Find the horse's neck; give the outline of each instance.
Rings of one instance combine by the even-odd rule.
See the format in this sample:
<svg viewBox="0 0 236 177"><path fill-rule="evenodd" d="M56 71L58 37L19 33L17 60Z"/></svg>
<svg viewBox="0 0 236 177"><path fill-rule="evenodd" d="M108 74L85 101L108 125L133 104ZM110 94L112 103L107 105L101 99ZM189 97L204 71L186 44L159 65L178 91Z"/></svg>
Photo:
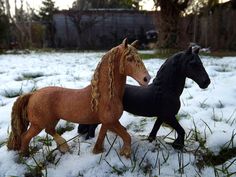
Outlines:
<svg viewBox="0 0 236 177"><path fill-rule="evenodd" d="M119 61L116 57L113 62L114 62L113 72L113 76L109 75L109 71L110 73L108 64L109 65L108 61L103 61L105 62L101 64L101 67L99 73L100 76L99 81L99 88L101 94L102 92L101 96L104 99L110 99L110 94L112 93L112 97L117 97L117 96L121 98L123 97L126 80L126 76L121 74L120 75L119 66ZM112 84L112 86L109 85ZM112 91L111 90L112 88Z"/></svg>
<svg viewBox="0 0 236 177"><path fill-rule="evenodd" d="M174 65L172 65L169 61L165 63L164 63L158 72L156 77L155 80L155 85L163 92L171 93L179 96L182 94L184 87L186 78L187 77L183 75L179 69L179 68Z"/></svg>
<svg viewBox="0 0 236 177"><path fill-rule="evenodd" d="M116 75L115 73L114 91L116 95L118 95L122 100L124 93L126 80L126 76L124 75L119 74L119 71L117 71Z"/></svg>

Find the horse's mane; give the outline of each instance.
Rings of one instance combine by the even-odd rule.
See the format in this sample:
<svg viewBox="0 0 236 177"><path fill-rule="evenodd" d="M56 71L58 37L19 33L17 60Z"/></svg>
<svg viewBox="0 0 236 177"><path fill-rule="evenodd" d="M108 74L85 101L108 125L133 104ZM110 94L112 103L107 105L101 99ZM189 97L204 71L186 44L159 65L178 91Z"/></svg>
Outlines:
<svg viewBox="0 0 236 177"><path fill-rule="evenodd" d="M109 92L109 96L110 100L113 96L114 94L114 61L118 52L120 47L114 47L103 56L101 60L98 64L95 70L93 77L91 81L92 90L91 93L92 97L91 102L91 110L93 111L97 111L99 102L98 100L100 96L99 89L98 90L99 78L99 73L101 66L102 63L107 60L108 62L108 70L109 88L108 86ZM135 49L135 48L129 45L128 47L123 50L120 58L119 71L122 75L124 73L125 57L131 53L134 55L136 55L137 54L131 52ZM137 67L140 67L137 61Z"/></svg>
<svg viewBox="0 0 236 177"><path fill-rule="evenodd" d="M175 54L168 58L167 60L171 60L175 62L177 62L181 59L179 59L184 52L179 52Z"/></svg>
<svg viewBox="0 0 236 177"><path fill-rule="evenodd" d="M92 98L91 103L91 107L92 111L97 111L99 101L98 100L100 96L99 90L98 89L99 77L99 73L101 66L102 63L106 60L108 60L108 69L109 87L109 94L110 100L113 95L114 86L113 81L114 83L114 59L116 55L118 49L117 48L113 48L103 56L101 60L98 64L96 68L92 79L91 82L92 89L91 94Z"/></svg>
<svg viewBox="0 0 236 177"><path fill-rule="evenodd" d="M173 70L176 70L178 66L176 65L181 62L180 59L181 55L185 52L179 52L175 54L166 59L166 60L161 66L157 73L155 78L153 80L154 85L158 84L160 77L161 79L164 74L165 76L167 72L173 72L175 71ZM167 71L167 67L168 67L168 71Z"/></svg>

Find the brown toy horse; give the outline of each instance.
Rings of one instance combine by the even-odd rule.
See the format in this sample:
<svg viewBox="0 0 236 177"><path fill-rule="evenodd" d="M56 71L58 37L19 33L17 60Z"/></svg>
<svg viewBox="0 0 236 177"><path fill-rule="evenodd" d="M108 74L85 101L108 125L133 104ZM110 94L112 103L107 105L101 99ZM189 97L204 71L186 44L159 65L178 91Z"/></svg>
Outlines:
<svg viewBox="0 0 236 177"><path fill-rule="evenodd" d="M135 48L136 41L129 45L128 46L126 38L120 45L112 49L105 54L96 69L90 85L82 89L70 89L58 87L46 87L32 93L30 93L20 96L15 102L12 109L12 118L11 122L12 130L7 145L9 150L19 150L24 155L28 155L28 148L30 140L44 129L49 134L53 137L59 147L60 151L65 152L69 150L66 140L56 133L55 128L60 118L76 123L88 124L103 123L97 140L92 153L99 153L103 151L103 144L105 136L107 130L110 130L118 134L122 139L124 144L119 154L129 157L131 152L131 137L120 123L119 120L123 111L122 101L126 80L126 76L132 76L140 85L147 86L150 79L150 77L146 69ZM30 124L28 129L29 122Z"/></svg>

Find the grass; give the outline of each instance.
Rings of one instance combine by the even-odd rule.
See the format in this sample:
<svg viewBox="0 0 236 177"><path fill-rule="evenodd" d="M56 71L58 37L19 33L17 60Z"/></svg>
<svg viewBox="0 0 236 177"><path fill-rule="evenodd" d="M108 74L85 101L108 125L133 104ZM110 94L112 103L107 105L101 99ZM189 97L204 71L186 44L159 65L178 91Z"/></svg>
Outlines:
<svg viewBox="0 0 236 177"><path fill-rule="evenodd" d="M153 59L157 58L162 59L166 59L172 55L172 53L141 53L140 56L143 60Z"/></svg>
<svg viewBox="0 0 236 177"><path fill-rule="evenodd" d="M170 145L158 141L154 148L142 148L140 144L134 145L135 141L132 146L132 153L130 161L130 165L128 165L120 155L117 149L117 143L118 139L116 135L111 142L106 135L107 142L109 143L110 147L106 152L102 154L98 164L105 163L110 167L109 173L119 176L125 175L126 172L137 173L146 176L158 176L162 175L163 168L166 168L173 155L176 156L176 160L178 167L174 169L174 173L180 176L185 176L186 171L190 165L196 164L195 172L196 172L195 176L201 176L201 170L206 167L213 167L216 176L232 176L236 174L232 169L235 165L236 160L228 161L236 156L236 147L233 147L233 140L236 135L234 132L230 141L225 144L224 148L216 155L209 150L205 145L207 137L201 134L198 130L194 121L193 120L194 128L191 132L192 135L187 135L185 140L186 144L193 142L199 142L199 146L190 152L186 151L182 152L178 151L173 154ZM24 176L31 177L47 177L47 170L48 166L56 166L60 161L63 154L57 153L56 149L52 149L52 139L47 136L42 138L38 137L35 141L35 144L43 143L43 148L34 148L31 152L30 159L35 162L28 164L30 160L24 159L19 162L27 167L27 172ZM139 129L139 131L145 128L147 119L143 118L139 123L133 122L129 125L129 129ZM75 127L75 125L67 121L64 125L58 127L57 131L61 134L67 131L72 131ZM121 165L113 165L109 155L113 151L116 155ZM186 154L188 153L195 156L196 161L188 161ZM191 116L187 113L176 115L177 119L185 118ZM213 133L207 122L202 120L206 128L211 134ZM39 150L43 157L40 159L35 159L34 156ZM219 101L219 107L223 107L223 103ZM203 106L206 100L199 104ZM0 147L6 143L4 142L0 143ZM77 176L82 176L81 170ZM213 109L213 116L216 116ZM118 148L122 147L119 143ZM152 161L150 157L153 157Z"/></svg>
<svg viewBox="0 0 236 177"><path fill-rule="evenodd" d="M181 51L180 49L155 49L157 50L153 53L140 53L141 58L144 60L153 59L153 58L166 59L175 53ZM236 56L236 52L234 51L213 51L209 53L205 52L200 52L200 55L204 56L208 56L213 57L220 58L228 56ZM38 49L33 48L29 50L24 50L28 52L25 53L30 53L30 51L43 52L78 52L78 51L79 50L71 49L73 50L61 49L59 50L50 48L46 48ZM93 51L95 50L80 50L79 52L88 52ZM3 54L6 52L2 51L2 53L0 51L0 54ZM15 54L19 54L16 50L15 53ZM102 50L97 50L98 52ZM13 53L14 55L14 50Z"/></svg>
<svg viewBox="0 0 236 177"><path fill-rule="evenodd" d="M117 150L117 143L119 143L116 135L111 142L107 136L106 136L107 141L110 146L109 150L105 153L101 154L101 157L98 163L98 166L102 162L107 164L110 168L110 173L114 175L120 176L125 174L127 172L133 173L134 171L141 175L148 176L161 176L164 166L168 165L169 161L173 155L176 155L176 159L178 166L173 172L179 176L185 176L185 172L187 167L192 164L184 154L186 155L186 152L182 152L178 151L173 154L161 144L160 144L153 149L143 149L140 144L134 145L135 141L132 146L133 152L130 159L130 165L127 165L124 161L123 157L120 156ZM235 172L230 171L230 167L234 167L236 159L225 164L224 163L235 156L236 152L236 148L227 149L229 148L222 149L218 155L215 155L204 146L205 142L201 143L201 147L196 149L197 153L195 154L197 161L196 168L195 170L197 175L201 176L201 169L208 166L213 167L216 175L222 176L222 174L227 176L231 176L235 174ZM43 138L38 138L37 141L39 142L43 142L45 148L41 148L40 153L42 153L42 158L37 160L34 156L34 153L31 153L30 158L31 163L29 165L29 160L22 158L20 159L19 163L23 164L28 168L27 172L24 176L31 177L47 177L47 171L48 165L50 166L54 165L57 166L58 162L61 160L62 154L59 154L53 150L50 150L51 143L44 143L52 140L47 137ZM112 149L114 150L119 162L120 160L120 165L113 165L108 156ZM205 141L200 136L197 130L192 132L197 132L197 141ZM79 172L80 176L83 172ZM144 152L140 154L141 151L145 151ZM189 141L190 138L185 141ZM167 143L165 146L169 146ZM32 161L34 162L32 165Z"/></svg>
<svg viewBox="0 0 236 177"><path fill-rule="evenodd" d="M61 135L67 131L72 131L75 127L75 125L74 124L70 122L65 122L67 123L63 126L59 126L56 131L57 131L58 134Z"/></svg>
<svg viewBox="0 0 236 177"><path fill-rule="evenodd" d="M58 147L53 149L51 148L53 140L52 138L47 135L46 137L40 137L38 136L33 139L33 144L34 144L33 148L31 145L30 150L30 157L26 158L19 156L18 163L26 165L27 171L24 175L26 177L47 177L47 171L48 165L54 165L56 166L59 162L60 161L63 154L59 154L59 153L55 151L56 149L57 151ZM62 134L64 132L73 130L75 128L74 124L70 123L71 122L66 122L65 126L62 126L57 129L58 133ZM42 154L39 159L35 159L35 155L39 150ZM39 143L43 144L43 147L38 148L35 144L41 144ZM0 143L0 147L5 144L5 142L1 142L3 143ZM74 137L67 141L71 141L78 136ZM30 165L29 163L29 159L31 160Z"/></svg>
<svg viewBox="0 0 236 177"><path fill-rule="evenodd" d="M222 73L228 72L232 71L231 70L228 65L221 65L221 67L217 68L215 68L215 71L220 72L224 72Z"/></svg>
<svg viewBox="0 0 236 177"><path fill-rule="evenodd" d="M196 125L194 121L193 122L195 128L191 131L192 136L187 135L185 140L186 144L193 142L198 142L199 146L193 150L189 151L185 151L184 153L189 153L194 155L196 160L194 163L196 164L195 173L196 171L196 176L201 176L201 169L208 167L212 167L215 172L215 176L232 176L236 174L236 171L232 171L232 167L234 170L236 159L229 161L235 157L236 157L236 147L234 147L233 143L236 133L232 133L232 137L230 141L226 143L218 154L215 154L209 150L206 146L206 138L207 140L206 131L213 135L213 131L209 125L205 121L201 119L201 120L205 125L205 129L203 134L198 130ZM143 157L137 157L137 152L139 148L139 144L134 150L133 148L134 154L132 157L133 161L133 167L132 172L135 169L141 170L146 176L150 175L154 170L156 174L161 175L162 167L166 163L168 164L169 158L174 154L170 154L168 149L164 148L164 151L161 147L169 146L158 142L158 147L155 151L149 150L143 153ZM178 158L176 159L178 162L179 168L175 169L175 173L179 173L180 176L184 176L186 167L193 163L185 160L182 152L178 152ZM149 162L146 157L149 152L156 152L157 156L155 161L155 165ZM220 108L224 107L223 103L220 100L218 107ZM205 108L205 100L200 104L202 108ZM184 115L180 115L175 116L179 119ZM215 113L213 108L213 117L216 117ZM143 126L140 122L139 129ZM132 125L128 125L132 129ZM137 130L139 125L136 125Z"/></svg>
<svg viewBox="0 0 236 177"><path fill-rule="evenodd" d="M0 100L0 107L2 107L6 105L6 103L2 100Z"/></svg>
<svg viewBox="0 0 236 177"><path fill-rule="evenodd" d="M32 80L36 78L44 76L44 74L40 72L36 72L38 73L23 73L22 76L16 78L15 81L21 81L28 80Z"/></svg>
<svg viewBox="0 0 236 177"><path fill-rule="evenodd" d="M18 49L6 50L2 50L1 49L0 54L18 54L16 55L23 54L29 54L32 52L30 51L43 52L54 52L57 50L50 48L40 48L42 49L34 48L30 48L28 49Z"/></svg>
<svg viewBox="0 0 236 177"><path fill-rule="evenodd" d="M143 60L145 60L155 58L166 59L175 53L181 51L177 49L158 49L153 53L141 53L140 55ZM236 52L234 51L213 51L209 53L205 52L200 52L199 54L202 56L208 56L218 58L227 57L231 56L234 57L236 56ZM227 71L228 70L224 71L227 72Z"/></svg>
<svg viewBox="0 0 236 177"><path fill-rule="evenodd" d="M205 101L204 99L201 103L200 101L199 104L200 108L205 109L209 108L210 106L204 102L208 101L207 100L206 98Z"/></svg>
<svg viewBox="0 0 236 177"><path fill-rule="evenodd" d="M0 148L5 145L6 145L6 141L0 141Z"/></svg>
<svg viewBox="0 0 236 177"><path fill-rule="evenodd" d="M103 157L101 156L100 162L106 163L110 168L110 173L118 176L123 175L127 172L137 172L146 176L161 176L164 166L168 165L169 162L172 156L177 154L176 159L178 163L178 168L174 169L174 172L180 176L184 176L186 169L192 162L187 160L183 157L185 152L179 152L172 154L170 152L169 145L158 141L158 146L153 150L149 149L145 149L145 151L138 145L132 148L131 166L127 166L123 161L123 157L121 157L116 149L115 145L115 141L118 141L116 136L113 141L109 142L110 148ZM187 138L184 140L188 143L189 139L193 139L199 142L199 147L192 152L186 152L194 154L197 160L195 170L199 177L201 175L200 170L208 166L214 168L215 172L215 176L222 176L222 174L229 176L235 175L235 172L230 171L230 166L231 168L236 160L226 165L223 164L234 157L236 153L236 148L228 147L227 146L223 149L222 149L218 155L213 154L205 145L206 141L206 134L205 136L200 133L197 128L195 122L193 122L195 128L194 128L192 137ZM48 166L57 165L61 159L62 155L57 152L56 149L52 149L52 138L47 137L37 138L36 137L35 144L42 144L41 148L35 147L32 148L30 160L35 162L34 163L26 164L30 161L26 159L19 162L27 167L27 172L24 176L31 177L40 177L47 176L47 170ZM151 119L149 118L143 118L138 122L131 122L128 129L139 132L145 129L145 127ZM63 134L64 132L73 130L76 126L68 121L64 124L56 129L59 134ZM109 160L108 154L114 149L118 159L122 165L121 166L113 165ZM188 119L192 117L187 113L181 113L176 116L177 120L184 119ZM206 100L204 100L198 104L201 108L205 109L209 107L206 103ZM212 119L216 121L222 120L216 114L213 108ZM208 124L202 120L205 125L205 129L212 133L212 131ZM220 101L216 104L216 108L223 108L224 104ZM34 156L37 153L42 153L42 159L35 159ZM235 110L228 119L229 123L233 117ZM150 153L155 160L153 161L150 160ZM6 143L4 142L0 143L0 147ZM144 151L141 155L137 152ZM232 139L236 136L233 133ZM153 121L157 120L153 117Z"/></svg>
<svg viewBox="0 0 236 177"><path fill-rule="evenodd" d="M147 125L147 121L151 119L149 118L141 118L139 122L132 122L126 126L126 128L131 130L135 132L144 131L145 125Z"/></svg>
<svg viewBox="0 0 236 177"><path fill-rule="evenodd" d="M212 152L208 151L207 153L203 154L202 155L203 160L202 158L203 162L204 160L205 165L210 166L215 166L220 165L233 158L234 157L235 157L236 152L236 148L230 148L232 149L227 148L223 148L219 153L220 154L214 155Z"/></svg>
<svg viewBox="0 0 236 177"><path fill-rule="evenodd" d="M9 90L4 90L4 93L1 95L4 96L7 98L12 98L17 97L23 94L24 94L23 89L23 84L22 84L20 89L19 90L15 90L7 91ZM33 92L37 90L37 87L35 82L34 84L30 91L28 92ZM0 107L2 105L4 105L4 103L0 103Z"/></svg>
<svg viewBox="0 0 236 177"><path fill-rule="evenodd" d="M132 146L133 148L133 152L130 159L131 164L127 165L123 162L122 158L119 154L114 146L114 141L117 141L117 135L111 143L110 141L106 135L107 140L110 145L109 151L109 153L111 149L115 150L116 154L122 165L121 166L113 165L106 158L108 154L108 153L103 157L106 157L102 159L102 155L99 163L100 165L101 161L105 161L111 169L111 173L118 175L122 175L126 172L131 172L132 174L135 170L138 174L146 176L152 176L156 175L156 171L158 167L159 171L159 175L161 174L160 170L161 166L167 163L170 156L170 153L168 152L160 151L160 149L156 147L153 149L146 149L145 152L140 155L140 152L144 150L138 145L140 144L134 145L138 142L134 142ZM156 155L154 163L153 162L150 158L152 155ZM161 156L160 157L160 152L161 152ZM160 158L162 159L160 162Z"/></svg>
<svg viewBox="0 0 236 177"><path fill-rule="evenodd" d="M223 101L218 100L218 103L216 104L216 108L220 108L219 109L226 107L225 106L222 102Z"/></svg>
<svg viewBox="0 0 236 177"><path fill-rule="evenodd" d="M204 52L200 52L201 55L206 56L216 57L220 58L230 56L235 57L236 55L236 51L219 50L220 51L213 51L209 53Z"/></svg>
<svg viewBox="0 0 236 177"><path fill-rule="evenodd" d="M192 138L193 136L195 141L199 142L199 146L196 150L194 154L195 154L195 158L197 159L196 166L199 170L200 172L203 168L207 167L211 167L214 169L215 175L216 176L231 176L236 174L236 170L235 172L230 172L230 167L234 165L235 168L235 163L236 159L233 160L230 164L226 166L225 164L231 159L235 157L236 157L236 147L234 147L234 141L236 134L233 130L233 132L230 140L223 145L219 153L215 154L209 149L205 146L206 140L206 130L207 128L212 135L214 133L213 132L210 127L206 122L201 119L205 125L206 127L204 133L204 138L197 129L196 125L194 121L193 122L195 129L194 127ZM215 113L213 109L213 115L215 118ZM215 120L213 121L219 121L217 120L219 119Z"/></svg>
<svg viewBox="0 0 236 177"><path fill-rule="evenodd" d="M4 92L3 96L5 96L7 98L13 98L19 96L23 94L23 92L22 87L20 90L16 91L10 91L10 92L6 90L4 90Z"/></svg>

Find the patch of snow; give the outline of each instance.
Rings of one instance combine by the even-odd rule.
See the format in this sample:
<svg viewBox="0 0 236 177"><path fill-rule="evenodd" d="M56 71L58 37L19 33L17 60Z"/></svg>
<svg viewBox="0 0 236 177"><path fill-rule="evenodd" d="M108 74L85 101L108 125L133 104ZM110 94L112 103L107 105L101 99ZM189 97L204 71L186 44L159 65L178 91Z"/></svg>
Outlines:
<svg viewBox="0 0 236 177"><path fill-rule="evenodd" d="M214 167L206 167L200 172L196 172L196 159L191 150L198 148L198 142L191 140L186 141L186 147L189 151L182 153L174 150L168 143L173 141L176 135L170 127L162 126L158 132L156 141L149 143L146 139L154 124L156 118L145 118L124 112L120 120L121 124L127 127L132 139L132 158L128 159L118 156L119 150L122 144L122 140L118 137L108 155L106 155L111 146L110 143L116 138L115 134L109 132L104 143L105 151L101 154L95 155L91 152L96 141L96 138L88 140L81 137L70 140L72 138L77 136L76 125L72 131L68 131L63 134L64 139L69 140L70 153L62 154L55 150L57 164L47 162L47 169L43 172L50 177L75 177L80 175L106 177L121 175L130 177L135 176L182 176L179 172L180 166L179 162L180 158L185 166L184 171L184 176L198 176L199 173L203 176L215 176ZM19 162L19 156L16 152L8 151L4 143L8 139L11 120L11 109L17 95L47 86L60 86L70 88L82 88L89 84L97 64L104 53L100 52L80 53L41 53L33 52L29 54L13 55L15 54L0 55L0 102L0 177L11 176L23 176L28 170L26 165ZM203 57L202 61L211 79L211 83L207 89L201 90L194 81L187 79L186 83L186 87L181 97L181 108L179 112L180 123L186 131L186 135L192 133L196 130L201 138L206 141L205 146L213 153L218 154L221 149L225 147L236 147L236 144L234 136L236 124L236 84L236 57L224 57L221 59L209 57ZM36 160L41 161L46 157L42 154L57 147L53 140L52 146L47 147L42 143L32 141L30 146L39 148L39 151L34 155ZM143 61L153 79L164 60L158 59L152 59ZM35 166L36 164L32 158L28 158L25 163ZM136 81L129 77L126 81L130 84L139 85ZM230 168L231 173L236 171L236 166L234 163ZM66 121L61 120L58 126L66 126ZM44 131L37 136L42 137L47 137ZM231 159L224 164L230 164L235 159ZM98 135L100 126L96 131L96 136Z"/></svg>

